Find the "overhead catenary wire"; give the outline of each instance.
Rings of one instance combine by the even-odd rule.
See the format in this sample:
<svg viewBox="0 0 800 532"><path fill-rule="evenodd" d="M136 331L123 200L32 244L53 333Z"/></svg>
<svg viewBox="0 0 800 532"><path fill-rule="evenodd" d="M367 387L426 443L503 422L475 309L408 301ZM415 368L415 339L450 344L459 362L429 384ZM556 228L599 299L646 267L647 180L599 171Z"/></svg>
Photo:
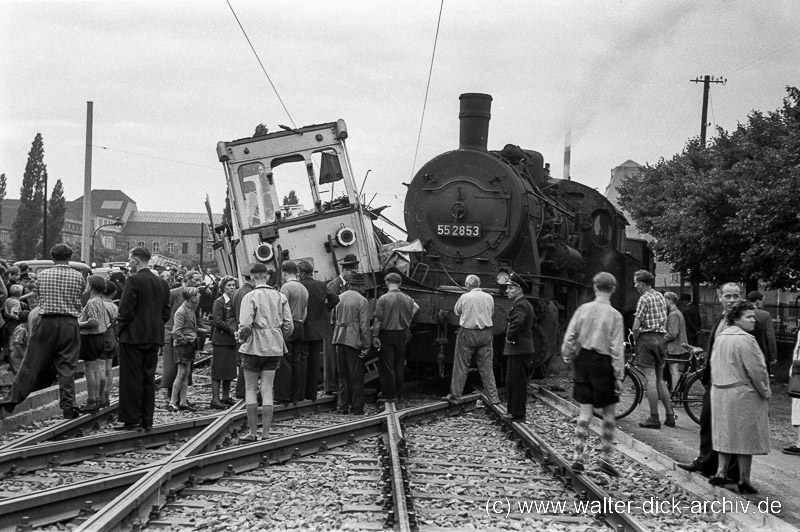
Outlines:
<svg viewBox="0 0 800 532"><path fill-rule="evenodd" d="M229 0L226 0L227 3L240 28L243 33L261 68L268 80L275 94L284 110L292 125L296 129L297 127L293 119L276 88L264 65L254 47L251 41L232 6Z"/></svg>
<svg viewBox="0 0 800 532"><path fill-rule="evenodd" d="M416 168L416 164L421 137L428 96L429 92L437 44L443 9L444 0L441 0L434 42L426 88L420 124L411 173L412 177Z"/></svg>

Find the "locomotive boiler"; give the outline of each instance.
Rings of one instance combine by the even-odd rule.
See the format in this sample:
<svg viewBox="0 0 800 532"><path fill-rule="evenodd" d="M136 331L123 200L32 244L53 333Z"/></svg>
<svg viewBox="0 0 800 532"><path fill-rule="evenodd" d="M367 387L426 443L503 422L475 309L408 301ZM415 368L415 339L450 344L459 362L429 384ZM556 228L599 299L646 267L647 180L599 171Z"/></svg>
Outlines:
<svg viewBox="0 0 800 532"><path fill-rule="evenodd" d="M436 328L437 360L441 363L450 360L452 335L450 331L457 326L457 318L450 313L468 273L481 277L483 289L496 296L494 331L499 337L496 346L500 350L510 302L502 297L510 272L515 272L524 278L531 289L527 295L536 312L535 336L538 364L544 364L557 352L563 330L578 304L588 299L592 278L599 270L613 273L620 284L613 302L621 310L630 312L634 299L628 297L634 270L650 266L641 245L637 246L637 257L629 253L625 232L627 220L600 192L576 182L551 178L541 153L510 144L497 151L487 149L492 97L485 94L463 94L460 98L460 125L459 148L434 157L419 170L409 185L405 205L405 221L409 240L420 240L425 253L410 264L409 277L416 286L413 294L422 305L420 320ZM425 345L416 345L418 354L425 350Z"/></svg>

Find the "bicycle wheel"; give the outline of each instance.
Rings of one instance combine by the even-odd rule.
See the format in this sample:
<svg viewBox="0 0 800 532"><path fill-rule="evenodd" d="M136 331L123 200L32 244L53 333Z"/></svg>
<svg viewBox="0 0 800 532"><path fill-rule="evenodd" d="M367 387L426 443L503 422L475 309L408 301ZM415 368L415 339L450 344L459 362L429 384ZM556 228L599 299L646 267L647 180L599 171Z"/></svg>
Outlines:
<svg viewBox="0 0 800 532"><path fill-rule="evenodd" d="M629 415L638 407L642 400L644 387L638 375L626 367L624 379L622 383L622 392L619 398L619 402L615 406L615 419L621 419Z"/></svg>
<svg viewBox="0 0 800 532"><path fill-rule="evenodd" d="M682 400L685 410L690 418L698 424L700 424L700 418L702 407L703 397L705 393L705 387L701 381L701 370L695 373L688 378L682 391Z"/></svg>

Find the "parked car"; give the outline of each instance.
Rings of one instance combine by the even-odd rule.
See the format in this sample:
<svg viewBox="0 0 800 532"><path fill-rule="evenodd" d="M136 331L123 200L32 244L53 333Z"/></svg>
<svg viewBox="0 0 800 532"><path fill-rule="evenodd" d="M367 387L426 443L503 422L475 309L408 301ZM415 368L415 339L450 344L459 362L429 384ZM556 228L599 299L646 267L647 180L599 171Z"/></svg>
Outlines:
<svg viewBox="0 0 800 532"><path fill-rule="evenodd" d="M37 259L31 260L22 260L13 262L15 266L19 266L23 264L27 265L29 273L35 273L37 276L43 270L54 266L54 262L51 260ZM70 261L69 266L82 274L84 278L91 274L91 269L87 264L80 262Z"/></svg>

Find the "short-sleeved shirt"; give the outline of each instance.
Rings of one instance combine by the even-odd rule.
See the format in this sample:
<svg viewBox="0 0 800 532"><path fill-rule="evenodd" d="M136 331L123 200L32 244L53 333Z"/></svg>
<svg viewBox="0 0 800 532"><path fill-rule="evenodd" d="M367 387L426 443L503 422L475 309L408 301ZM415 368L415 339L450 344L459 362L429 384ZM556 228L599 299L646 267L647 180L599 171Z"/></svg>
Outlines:
<svg viewBox="0 0 800 532"><path fill-rule="evenodd" d="M42 315L66 315L78 318L82 312L81 298L85 285L85 281L82 275L77 271L64 264L57 264L53 267L43 270L39 275L36 282L36 287L40 296L39 304Z"/></svg>
<svg viewBox="0 0 800 532"><path fill-rule="evenodd" d="M640 319L640 333L654 332L659 333L666 333L667 311L666 301L662 294L650 288L640 296L635 314L635 317Z"/></svg>
<svg viewBox="0 0 800 532"><path fill-rule="evenodd" d="M91 323L89 327L85 327L80 330L81 335L91 335L104 333L111 324L111 320L102 297L92 297L87 303L82 312L79 321Z"/></svg>
<svg viewBox="0 0 800 532"><path fill-rule="evenodd" d="M483 291L478 287L471 290L461 296L456 303L454 309L455 314L460 316L459 323L460 327L467 329L482 329L491 328L493 324L492 319L494 308L494 300L491 295Z"/></svg>

